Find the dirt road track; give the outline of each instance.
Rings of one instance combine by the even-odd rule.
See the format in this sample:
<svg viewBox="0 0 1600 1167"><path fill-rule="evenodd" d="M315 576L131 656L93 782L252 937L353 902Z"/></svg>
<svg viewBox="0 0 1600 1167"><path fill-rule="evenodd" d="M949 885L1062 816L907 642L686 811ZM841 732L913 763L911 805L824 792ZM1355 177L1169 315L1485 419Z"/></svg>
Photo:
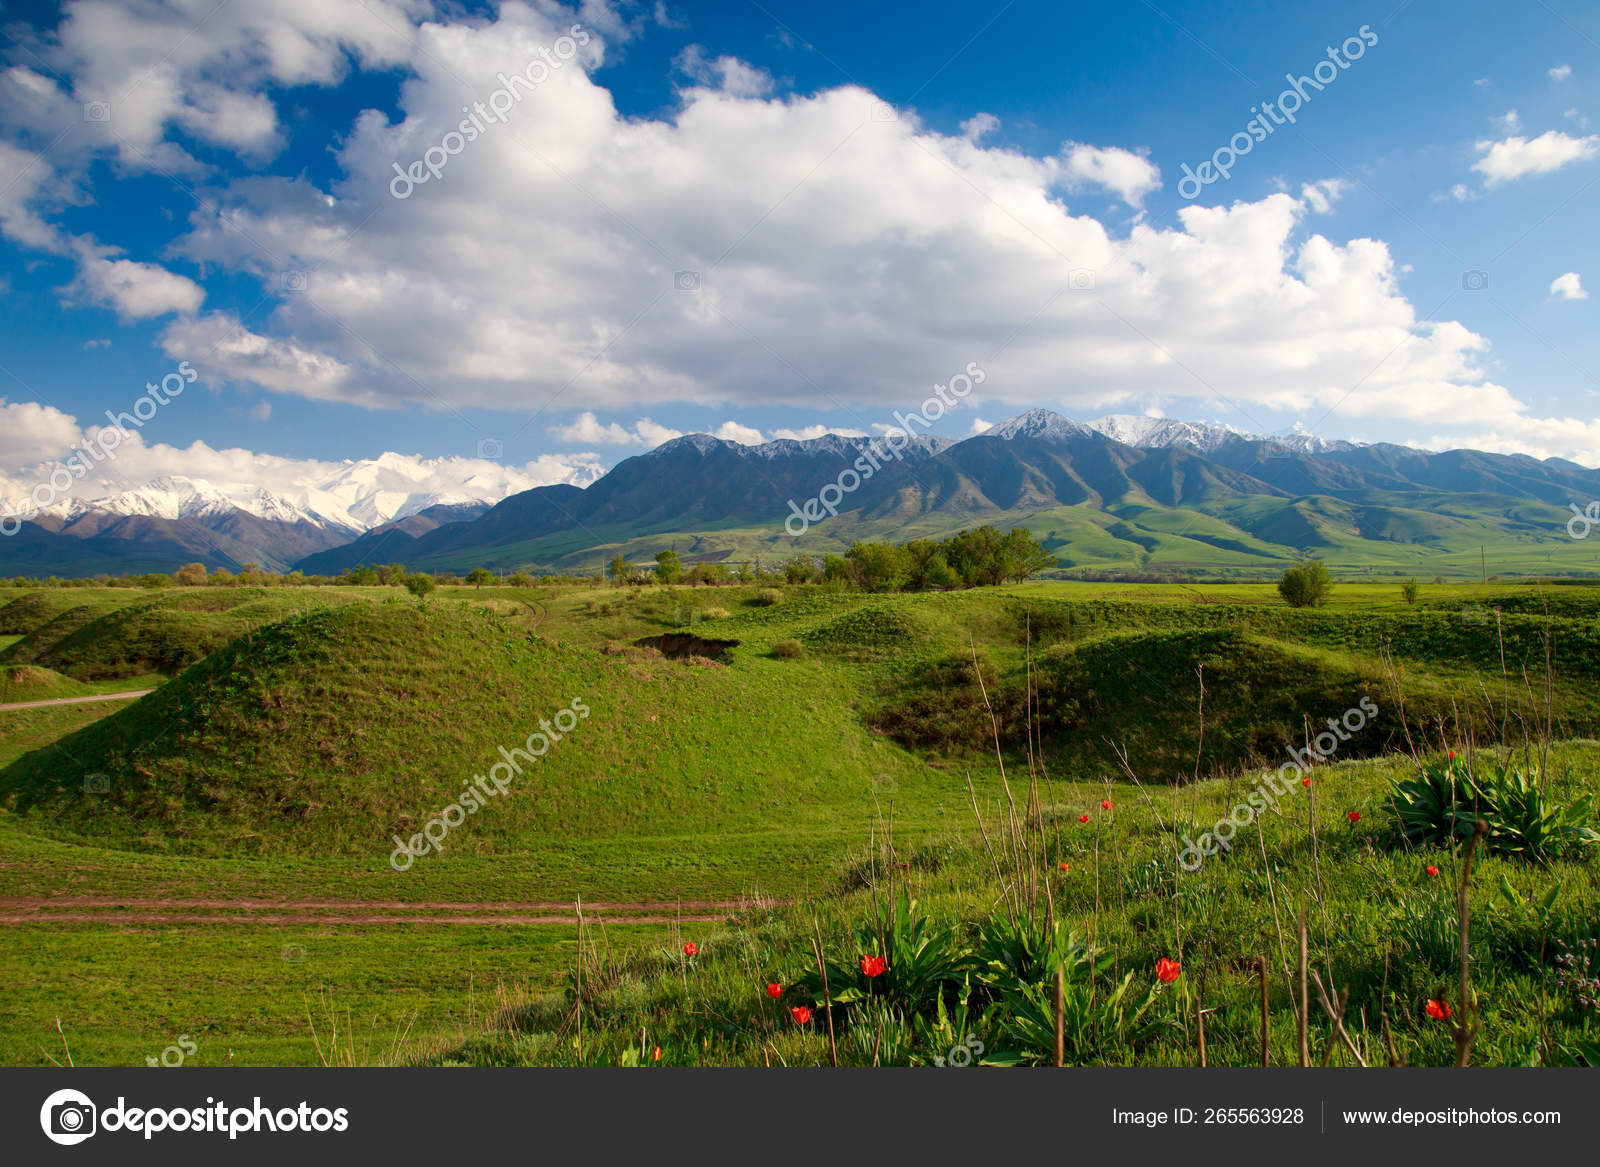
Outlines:
<svg viewBox="0 0 1600 1167"><path fill-rule="evenodd" d="M191 898L156 899L82 896L0 897L0 925L39 924L117 924L129 927L187 925L315 926L320 925L443 925L476 926L513 925L576 925L575 904L555 901L427 902L340 900L201 899ZM677 921L703 923L720 921L754 905L745 901L690 900L625 902L599 901L582 905L586 923L668 924Z"/></svg>
<svg viewBox="0 0 1600 1167"><path fill-rule="evenodd" d="M141 697L154 690L142 690L84 696L60 698L27 702L0 704L0 712L81 704L114 700L128 700Z"/></svg>

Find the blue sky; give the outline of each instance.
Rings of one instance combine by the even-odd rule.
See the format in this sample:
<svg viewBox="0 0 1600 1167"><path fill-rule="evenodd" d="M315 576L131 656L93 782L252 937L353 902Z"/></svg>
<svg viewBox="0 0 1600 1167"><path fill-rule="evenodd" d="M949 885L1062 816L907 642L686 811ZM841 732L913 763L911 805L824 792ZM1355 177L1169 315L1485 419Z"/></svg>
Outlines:
<svg viewBox="0 0 1600 1167"><path fill-rule="evenodd" d="M0 421L0 487L19 487L184 359L199 371L199 388L164 407L90 493L164 472L285 483L339 461L393 452L507 488L579 480L678 431L760 437L880 427L971 361L986 369L984 385L936 428L955 437L1039 404L1078 417L1143 411L1273 433L1300 424L1326 436L1521 451L1600 464L1600 330L1594 328L1600 136L1600 8L1575 0L1506 6L1421 0L1371 5L781 2L433 6L422 0L6 4L0 50ZM478 101L578 26L584 42L402 201L385 188ZM1195 199L1177 186L1281 92L1352 37L1363 51Z"/></svg>

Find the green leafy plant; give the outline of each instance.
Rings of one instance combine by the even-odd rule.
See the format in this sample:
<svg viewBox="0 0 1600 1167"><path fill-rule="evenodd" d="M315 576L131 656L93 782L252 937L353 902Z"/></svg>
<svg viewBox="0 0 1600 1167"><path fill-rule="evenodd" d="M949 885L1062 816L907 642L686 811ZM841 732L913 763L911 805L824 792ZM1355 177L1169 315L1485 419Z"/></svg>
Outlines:
<svg viewBox="0 0 1600 1167"><path fill-rule="evenodd" d="M910 1013L930 1009L946 991L962 983L970 961L957 928L935 926L903 888L890 905L881 910L876 921L857 929L857 952L852 954L848 963L826 959L826 994L835 1006L846 1006L872 998L882 998ZM820 972L812 972L800 983L819 1003L823 1003L825 990Z"/></svg>
<svg viewBox="0 0 1600 1167"><path fill-rule="evenodd" d="M1489 851L1541 863L1600 844L1600 834L1587 825L1595 813L1591 795L1562 804L1525 770L1499 763L1476 774L1452 758L1424 766L1420 772L1391 784L1388 806L1396 817L1399 837L1412 844L1442 844L1470 836L1481 818L1490 828L1484 844Z"/></svg>
<svg viewBox="0 0 1600 1167"><path fill-rule="evenodd" d="M1160 984L1153 981L1141 996L1134 986L1135 974L1130 972L1111 988L1097 983L1113 966L1113 956L1104 954L1064 967L1063 1016L1064 1051L1067 1062L1078 1065L1095 1058L1111 1061L1125 1055L1129 1047L1162 1034L1176 1032L1176 1018L1163 1013L1156 1007L1166 994ZM1055 1015L1052 985L1027 984L1001 991L992 1012L999 1048L985 1057L986 1065L1037 1065L1053 1059Z"/></svg>

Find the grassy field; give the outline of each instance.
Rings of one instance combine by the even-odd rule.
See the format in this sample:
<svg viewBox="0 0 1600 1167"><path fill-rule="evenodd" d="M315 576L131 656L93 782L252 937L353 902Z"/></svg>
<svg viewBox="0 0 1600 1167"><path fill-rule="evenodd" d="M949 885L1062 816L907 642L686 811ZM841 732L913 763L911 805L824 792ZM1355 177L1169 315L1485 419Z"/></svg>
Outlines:
<svg viewBox="0 0 1600 1167"><path fill-rule="evenodd" d="M0 712L0 968L11 991L0 1005L0 1063L39 1064L64 1057L57 1017L78 1064L133 1064L190 1034L197 1064L389 1063L619 1064L660 1046L671 1063L827 1063L821 1008L801 1026L788 1009L824 998L806 981L815 939L864 998L835 1009L840 1062L925 1063L971 1034L992 1053L1025 1051L1028 1007L1007 996L1038 970L996 978L996 920L1027 933L1011 949L1088 950L1081 1061L1194 1064L1197 1001L1203 1002L1211 1064L1250 1064L1260 1024L1253 961L1268 959L1273 1060L1292 1061L1294 911L1308 902L1313 966L1351 995L1347 1027L1369 1060L1385 1058L1381 1013L1413 1065L1449 1061L1450 1035L1422 1006L1454 991L1453 888L1461 847L1396 842L1388 786L1449 746L1538 763L1547 737L1549 795L1570 802L1600 789L1600 588L1426 584L1415 607L1391 584L1343 582L1324 610L1290 612L1268 586L1045 584L904 597L806 588L444 588L423 605L390 589L45 590L0 603L0 659L45 696L157 687L140 701ZM1553 963L1595 936L1598 872L1592 849L1541 862L1482 855L1470 887L1479 1063L1582 1061L1600 1023ZM1175 866L1176 839L1198 836L1249 793L1249 779L1366 697L1380 712L1227 852L1189 873ZM402 872L391 863L395 835L408 840L577 697L588 713ZM903 891L960 976L863 978L851 967ZM737 644L717 659L671 658L632 642L674 631ZM1130 974L1123 999L1136 1022L1099 1013ZM577 1042L574 975L582 961L585 1032ZM1153 979L1158 957L1182 963L1177 981ZM513 904L538 923L490 922ZM1316 1013L1316 1054L1333 1039ZM574 904L589 904L581 950Z"/></svg>

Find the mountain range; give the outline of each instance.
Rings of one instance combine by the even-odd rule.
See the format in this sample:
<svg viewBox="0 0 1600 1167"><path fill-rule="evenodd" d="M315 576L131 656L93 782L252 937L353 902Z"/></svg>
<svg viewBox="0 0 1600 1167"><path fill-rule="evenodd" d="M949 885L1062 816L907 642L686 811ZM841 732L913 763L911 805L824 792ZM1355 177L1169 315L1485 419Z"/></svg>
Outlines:
<svg viewBox="0 0 1600 1167"><path fill-rule="evenodd" d="M980 523L1029 526L1057 554L1063 569L1156 569L1264 574L1308 553L1349 568L1423 574L1600 574L1600 549L1568 535L1570 511L1600 497L1600 472L1563 460L1462 450L1431 452L1390 444L1361 445L1302 433L1265 437L1205 423L1120 415L1083 423L1037 408L959 442L924 434L899 442L898 457L886 456L886 441L836 435L744 445L703 434L683 436L622 462L585 487L556 483L498 498L408 496L350 489L289 500L265 493L224 495L200 481L175 479L36 519L0 545L0 574L82 574L87 570L168 570L191 560L232 567L249 559L269 569L329 575L359 564L403 562L413 569L591 571L618 553L640 561L669 546L687 560L781 559L839 550L855 539L939 536ZM832 482L839 496L797 539L784 521Z"/></svg>

